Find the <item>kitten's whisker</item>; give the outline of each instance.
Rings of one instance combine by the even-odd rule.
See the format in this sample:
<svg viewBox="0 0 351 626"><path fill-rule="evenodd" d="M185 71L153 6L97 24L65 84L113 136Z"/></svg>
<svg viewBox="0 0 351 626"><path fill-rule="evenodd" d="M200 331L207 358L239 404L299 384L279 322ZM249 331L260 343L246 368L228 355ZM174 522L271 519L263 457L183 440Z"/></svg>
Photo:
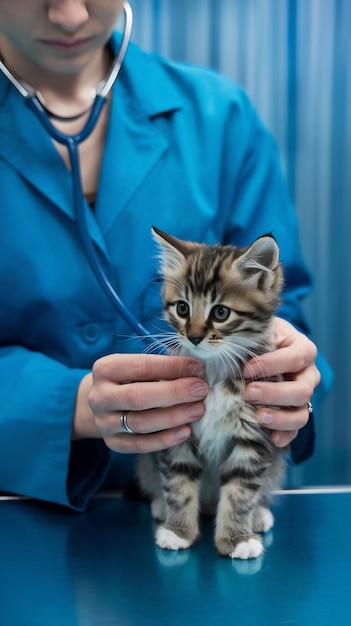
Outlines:
<svg viewBox="0 0 351 626"><path fill-rule="evenodd" d="M178 334L173 332L163 332L158 334L139 336L125 336L125 339L129 341L140 341L144 342L149 340L149 344L146 346L144 346L143 353L151 353L155 351L164 354L168 354L169 350L179 346Z"/></svg>
<svg viewBox="0 0 351 626"><path fill-rule="evenodd" d="M247 353L245 357L235 351L235 355L239 358L243 365L247 365L250 367L247 362L251 359L255 359L258 355L257 353L262 351L257 349L257 352L251 349L247 347L244 347L239 344L238 343L237 348L241 352ZM256 380L257 378L264 379L269 378L268 369L262 364L260 364L260 367L262 375L259 377L255 376ZM262 341L257 341L257 344L260 344L260 347L263 347L265 353L267 351L267 347L266 342ZM229 344L232 349L236 344Z"/></svg>
<svg viewBox="0 0 351 626"><path fill-rule="evenodd" d="M239 345L231 344L222 344L216 354L216 360L221 362L221 367L220 369L224 371L226 376L232 379L240 379L243 384L247 384L242 372L243 368L247 363L247 357L251 358L257 355L252 350L246 349ZM263 368L262 369L262 378L265 378Z"/></svg>
<svg viewBox="0 0 351 626"><path fill-rule="evenodd" d="M156 334L156 339L150 345L145 348L144 352L148 353L155 350L161 351L163 355L164 354L169 354L170 351L174 351L179 346L179 342L177 333L163 333L159 335L160 338L158 339Z"/></svg>
<svg viewBox="0 0 351 626"><path fill-rule="evenodd" d="M227 350L228 346L221 345L218 350L214 351L213 355L214 361L218 363L218 371L217 376L214 376L215 382L211 385L214 387L223 383L227 379L236 380L234 379L242 378L241 371L237 358L233 358L233 350ZM213 371L217 369L212 364L211 371L211 378L213 375Z"/></svg>

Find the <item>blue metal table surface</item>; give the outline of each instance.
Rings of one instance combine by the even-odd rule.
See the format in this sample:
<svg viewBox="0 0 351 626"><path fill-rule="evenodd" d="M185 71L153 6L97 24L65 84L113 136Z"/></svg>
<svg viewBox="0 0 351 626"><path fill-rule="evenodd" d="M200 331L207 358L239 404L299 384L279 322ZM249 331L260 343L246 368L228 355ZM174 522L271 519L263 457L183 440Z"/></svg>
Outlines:
<svg viewBox="0 0 351 626"><path fill-rule="evenodd" d="M204 521L201 540L189 551L176 553L163 551L155 547L153 541L153 526L148 505L114 497L96 498L87 513L79 514L25 500L0 500L0 623L6 626L103 626L107 625L136 626L222 625L253 626L297 625L302 626L351 626L351 587L350 578L351 556L351 490L341 491L309 493L300 492L278 495L274 507L276 523L272 531L264 538L268 548L263 558L247 561L231 561L218 556L213 546L211 520Z"/></svg>

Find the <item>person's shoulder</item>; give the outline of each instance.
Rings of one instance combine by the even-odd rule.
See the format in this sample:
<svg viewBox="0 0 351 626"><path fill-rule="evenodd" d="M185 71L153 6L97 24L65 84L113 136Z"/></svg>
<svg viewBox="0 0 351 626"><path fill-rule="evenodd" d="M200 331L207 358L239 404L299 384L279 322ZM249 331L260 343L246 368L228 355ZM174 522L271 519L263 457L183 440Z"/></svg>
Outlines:
<svg viewBox="0 0 351 626"><path fill-rule="evenodd" d="M153 91L156 96L168 89L172 89L182 100L192 101L206 107L209 112L213 108L224 108L234 106L249 115L253 108L250 100L246 92L240 85L216 70L206 67L188 63L170 60L154 52L146 52L135 44L131 42L126 57L126 63L132 83L146 86L149 94ZM114 39L116 50L118 45Z"/></svg>
<svg viewBox="0 0 351 626"><path fill-rule="evenodd" d="M153 59L154 63L158 63L164 72L183 92L190 93L192 97L197 95L201 98L205 98L209 107L211 101L216 102L220 101L230 103L236 103L242 106L246 106L250 104L249 98L243 88L235 82L214 69L189 63L170 60L161 56L153 55Z"/></svg>

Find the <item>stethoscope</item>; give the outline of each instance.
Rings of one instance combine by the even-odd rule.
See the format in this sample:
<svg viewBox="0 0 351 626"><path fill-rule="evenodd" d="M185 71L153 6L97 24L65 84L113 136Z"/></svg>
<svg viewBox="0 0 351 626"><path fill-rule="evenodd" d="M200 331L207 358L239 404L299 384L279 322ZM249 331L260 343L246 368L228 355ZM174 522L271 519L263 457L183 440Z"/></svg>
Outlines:
<svg viewBox="0 0 351 626"><path fill-rule="evenodd" d="M124 2L123 6L125 17L124 31L119 52L106 78L96 88L94 101L87 121L83 129L75 135L67 135L57 129L50 121L50 117L62 120L72 120L81 117L86 111L70 118L62 118L50 112L47 108L40 94L29 85L25 83L20 83L12 74L0 59L0 69L8 79L25 99L27 105L36 115L50 136L58 142L67 147L70 160L72 179L75 215L83 246L90 265L101 286L112 302L117 311L132 330L149 344L155 341L134 315L129 311L111 284L100 263L88 231L85 207L85 200L82 187L78 147L93 131L97 122L108 95L119 73L127 50L131 35L133 19L132 10L128 2Z"/></svg>

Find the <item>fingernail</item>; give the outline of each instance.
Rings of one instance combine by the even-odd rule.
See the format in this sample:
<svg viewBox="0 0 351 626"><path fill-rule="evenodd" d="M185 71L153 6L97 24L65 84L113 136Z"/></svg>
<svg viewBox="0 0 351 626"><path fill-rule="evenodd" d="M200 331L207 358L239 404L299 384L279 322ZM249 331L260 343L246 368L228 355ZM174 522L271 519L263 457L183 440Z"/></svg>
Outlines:
<svg viewBox="0 0 351 626"><path fill-rule="evenodd" d="M272 437L271 438L274 444L278 446L281 444L282 440L282 438L280 434L278 433L273 433Z"/></svg>
<svg viewBox="0 0 351 626"><path fill-rule="evenodd" d="M273 419L273 418L272 414L265 412L257 415L257 419L258 419L260 423L264 424L268 424L272 423Z"/></svg>
<svg viewBox="0 0 351 626"><path fill-rule="evenodd" d="M198 398L202 398L202 399L206 397L208 393L208 386L206 385L201 385L197 384L192 387L192 389L191 393L193 397Z"/></svg>
<svg viewBox="0 0 351 626"><path fill-rule="evenodd" d="M195 362L188 364L186 370L186 374L189 376L194 377L205 378L206 372L204 365L200 362Z"/></svg>
<svg viewBox="0 0 351 626"><path fill-rule="evenodd" d="M190 437L191 433L191 429L188 427L181 427L183 428L177 430L174 434L175 440L179 442L185 441Z"/></svg>
<svg viewBox="0 0 351 626"><path fill-rule="evenodd" d="M185 412L186 413L186 417L190 420L194 420L198 419L203 416L204 412L204 404L202 403L197 403L193 404L188 407L187 408Z"/></svg>
<svg viewBox="0 0 351 626"><path fill-rule="evenodd" d="M243 370L243 372L244 378L251 379L253 378L251 369L249 367L245 366Z"/></svg>
<svg viewBox="0 0 351 626"><path fill-rule="evenodd" d="M252 360L250 363L245 365L243 370L243 374L245 378L249 379L253 379L257 376L257 372L255 370L255 360Z"/></svg>
<svg viewBox="0 0 351 626"><path fill-rule="evenodd" d="M245 398L246 400L254 402L258 402L262 400L262 392L260 388L251 385L246 387L245 394Z"/></svg>

